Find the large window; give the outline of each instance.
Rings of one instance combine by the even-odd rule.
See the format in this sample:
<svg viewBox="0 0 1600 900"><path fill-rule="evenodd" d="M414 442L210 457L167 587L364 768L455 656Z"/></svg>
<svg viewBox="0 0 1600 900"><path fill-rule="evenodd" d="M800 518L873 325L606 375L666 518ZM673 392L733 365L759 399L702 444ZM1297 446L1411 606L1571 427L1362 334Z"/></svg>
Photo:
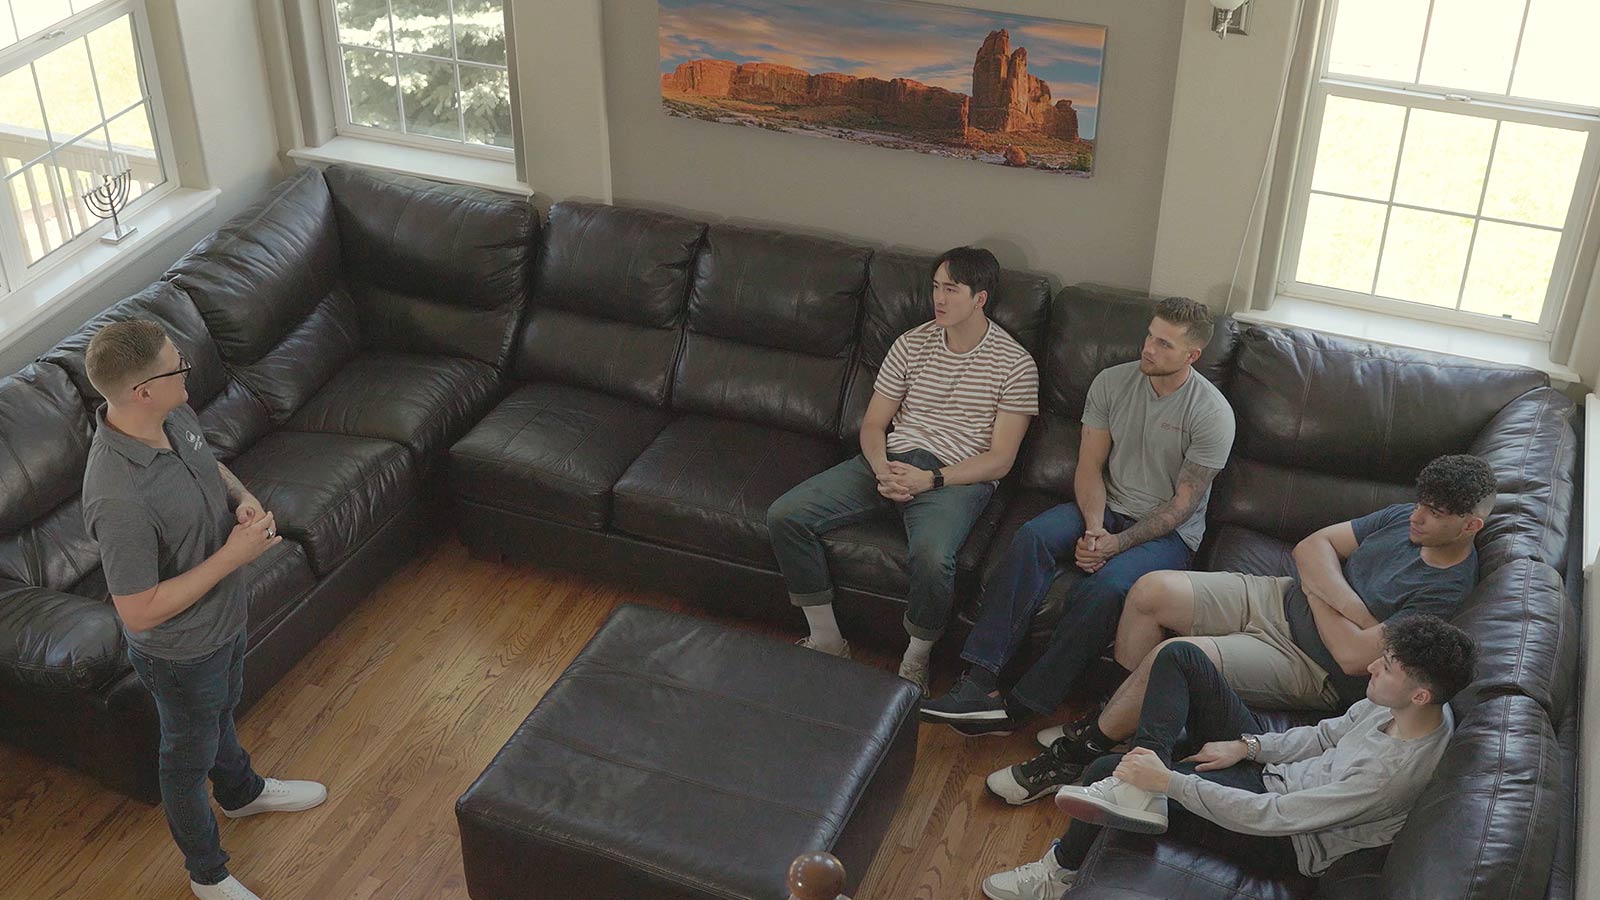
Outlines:
<svg viewBox="0 0 1600 900"><path fill-rule="evenodd" d="M456 148L492 156L509 156L513 135L504 13L501 0L325 0L324 18L329 30L330 65L335 86L338 130L343 133L436 146L445 141Z"/></svg>
<svg viewBox="0 0 1600 900"><path fill-rule="evenodd" d="M1580 229L1595 191L1600 145L1600 57L1592 43L1600 28L1600 2L1590 0L1329 0L1285 248L1281 293L1533 337L1549 337L1571 277Z"/></svg>
<svg viewBox="0 0 1600 900"><path fill-rule="evenodd" d="M166 140L142 0L0 0L0 186L0 292L19 287L68 253L76 243L103 233L109 225L95 214L96 195L110 175L128 171L121 192L132 211L170 186L164 154L170 142Z"/></svg>

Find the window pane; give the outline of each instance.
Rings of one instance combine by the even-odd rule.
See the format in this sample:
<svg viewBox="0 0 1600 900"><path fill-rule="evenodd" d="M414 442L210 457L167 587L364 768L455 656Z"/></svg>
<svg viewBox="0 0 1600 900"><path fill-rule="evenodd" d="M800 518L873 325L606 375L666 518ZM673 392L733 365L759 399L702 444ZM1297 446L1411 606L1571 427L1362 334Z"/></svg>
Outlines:
<svg viewBox="0 0 1600 900"><path fill-rule="evenodd" d="M30 166L9 179L8 183L19 218L19 224L24 243L25 256L30 266L65 242L55 200L56 195L44 161Z"/></svg>
<svg viewBox="0 0 1600 900"><path fill-rule="evenodd" d="M1518 60L1512 93L1517 96L1600 107L1600 55L1594 51L1595 36L1600 33L1600 4L1592 0L1532 0Z"/></svg>
<svg viewBox="0 0 1600 900"><path fill-rule="evenodd" d="M1555 259L1561 236L1559 232L1483 221L1479 227L1461 309L1488 315L1507 317L1526 322L1538 322L1543 309Z"/></svg>
<svg viewBox="0 0 1600 900"><path fill-rule="evenodd" d="M1389 199L1406 111L1401 107L1331 96L1327 99L1313 176L1313 189L1383 200Z"/></svg>
<svg viewBox="0 0 1600 900"><path fill-rule="evenodd" d="M1464 90L1504 94L1507 89L1525 5L1524 0L1438 0L1434 4L1420 79L1423 83Z"/></svg>
<svg viewBox="0 0 1600 900"><path fill-rule="evenodd" d="M108 165L110 158L104 128L56 152L54 168L67 210L67 227L73 237L99 223L100 217L90 210L97 209L109 215L109 205L96 206L85 199L90 193L100 189L95 199L106 204L113 198L125 203L127 198L124 191L116 189L121 182L114 181L110 187L103 186L103 179L96 174Z"/></svg>
<svg viewBox="0 0 1600 900"><path fill-rule="evenodd" d="M131 17L124 17L99 28L88 36L95 76L105 113L110 116L141 101L144 97L136 54Z"/></svg>
<svg viewBox="0 0 1600 900"><path fill-rule="evenodd" d="M131 171L131 196L137 196L165 181L164 175L153 136L148 108L143 104L112 120L108 127L112 150Z"/></svg>
<svg viewBox="0 0 1600 900"><path fill-rule="evenodd" d="M34 64L43 100L47 124L53 142L60 145L103 122L90 67L87 45L81 38L47 54Z"/></svg>
<svg viewBox="0 0 1600 900"><path fill-rule="evenodd" d="M12 11L15 17L16 30L19 37L26 38L38 32L42 31L71 16L72 12L68 0L11 0Z"/></svg>
<svg viewBox="0 0 1600 900"><path fill-rule="evenodd" d="M1558 227L1565 224L1587 140L1583 132L1508 122L1502 124L1483 212L1487 216Z"/></svg>
<svg viewBox="0 0 1600 900"><path fill-rule="evenodd" d="M503 66L507 64L504 27L505 19L501 0L456 0L454 9L457 53L459 59Z"/></svg>
<svg viewBox="0 0 1600 900"><path fill-rule="evenodd" d="M391 7L396 51L452 58L449 0L395 0Z"/></svg>
<svg viewBox="0 0 1600 900"><path fill-rule="evenodd" d="M336 7L339 39L341 43L377 48L386 50L390 49L389 13L387 0L337 0Z"/></svg>
<svg viewBox="0 0 1600 900"><path fill-rule="evenodd" d="M1379 295L1448 308L1455 308L1472 238L1473 220L1469 218L1398 208L1394 208L1391 214L1376 291Z"/></svg>
<svg viewBox="0 0 1600 900"><path fill-rule="evenodd" d="M513 146L512 123L507 70L461 65L462 100L468 141L509 148Z"/></svg>
<svg viewBox="0 0 1600 900"><path fill-rule="evenodd" d="M355 124L396 131L401 130L398 112L397 91L393 66L393 55L369 50L345 48L343 52L346 74L350 121Z"/></svg>
<svg viewBox="0 0 1600 900"><path fill-rule="evenodd" d="M452 63L415 57L400 56L399 60L400 68L400 82L408 132L458 140L462 140L455 80L455 67Z"/></svg>
<svg viewBox="0 0 1600 900"><path fill-rule="evenodd" d="M48 141L31 68L24 66L0 77L0 157L19 161L17 166L8 166L5 170L7 174L24 164L44 154L48 148Z"/></svg>
<svg viewBox="0 0 1600 900"><path fill-rule="evenodd" d="M1417 109L1412 111L1407 128L1400 172L1395 191L1395 201L1468 214L1476 214L1481 197L1496 125L1494 120Z"/></svg>
<svg viewBox="0 0 1600 900"><path fill-rule="evenodd" d="M1314 194L1309 199L1296 276L1298 281L1365 293L1370 291L1383 229L1385 205Z"/></svg>
<svg viewBox="0 0 1600 900"><path fill-rule="evenodd" d="M16 41L17 37L12 21L4 6L0 4L0 50L4 50Z"/></svg>
<svg viewBox="0 0 1600 900"><path fill-rule="evenodd" d="M1429 0L1340 0L1329 53L1328 68L1333 73L1407 82L1415 81L1428 12Z"/></svg>

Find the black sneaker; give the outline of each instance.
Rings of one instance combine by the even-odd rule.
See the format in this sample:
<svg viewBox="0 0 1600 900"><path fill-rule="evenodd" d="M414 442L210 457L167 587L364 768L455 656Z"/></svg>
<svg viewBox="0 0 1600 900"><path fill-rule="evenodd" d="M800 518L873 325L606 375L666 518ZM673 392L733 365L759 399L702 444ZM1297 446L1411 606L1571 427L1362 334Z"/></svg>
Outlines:
<svg viewBox="0 0 1600 900"><path fill-rule="evenodd" d="M922 716L927 719L942 722L998 720L1007 718L1004 701L999 695L991 696L974 682L970 677L964 674L947 694L940 697L924 701L921 705Z"/></svg>
<svg viewBox="0 0 1600 900"><path fill-rule="evenodd" d="M1055 746L1020 764L1001 769L989 775L986 781L987 791L1010 805L1025 805L1052 793L1062 786L1075 783L1081 776L1086 765L1068 760L1066 752L1068 745L1059 741Z"/></svg>

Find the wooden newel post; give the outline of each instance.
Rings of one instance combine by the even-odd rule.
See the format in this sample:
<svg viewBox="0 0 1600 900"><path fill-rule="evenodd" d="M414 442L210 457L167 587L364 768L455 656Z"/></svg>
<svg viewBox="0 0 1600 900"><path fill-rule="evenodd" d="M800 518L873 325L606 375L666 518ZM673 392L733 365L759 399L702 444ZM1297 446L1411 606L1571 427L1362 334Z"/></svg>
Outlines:
<svg viewBox="0 0 1600 900"><path fill-rule="evenodd" d="M850 900L842 896L846 881L846 873L842 864L834 855L821 851L800 854L790 866L787 878L788 888L791 894L790 900Z"/></svg>

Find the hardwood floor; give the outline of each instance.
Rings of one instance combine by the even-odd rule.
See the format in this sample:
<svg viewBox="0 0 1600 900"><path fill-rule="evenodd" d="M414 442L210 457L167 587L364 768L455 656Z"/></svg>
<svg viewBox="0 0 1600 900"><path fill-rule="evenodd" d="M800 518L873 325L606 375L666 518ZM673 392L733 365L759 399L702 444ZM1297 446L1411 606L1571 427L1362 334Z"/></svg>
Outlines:
<svg viewBox="0 0 1600 900"><path fill-rule="evenodd" d="M330 787L329 801L313 811L220 822L233 873L268 900L467 899L453 804L617 604L630 601L685 612L792 639L800 635L708 615L666 596L627 593L561 574L473 560L451 539L430 548L396 574L302 660L239 723L242 741L263 774L320 779ZM125 799L80 774L0 744L0 896L6 900L129 899L168 900L190 898L183 869L160 809ZM982 791L988 772L1033 754L1032 731L1001 738L965 739L947 728L923 725L913 782L879 854L854 895L857 900L938 900L982 897L978 885L985 874L1038 858L1065 823L1047 800L1021 809L1007 807ZM889 669L890 657L857 652L863 662Z"/></svg>

